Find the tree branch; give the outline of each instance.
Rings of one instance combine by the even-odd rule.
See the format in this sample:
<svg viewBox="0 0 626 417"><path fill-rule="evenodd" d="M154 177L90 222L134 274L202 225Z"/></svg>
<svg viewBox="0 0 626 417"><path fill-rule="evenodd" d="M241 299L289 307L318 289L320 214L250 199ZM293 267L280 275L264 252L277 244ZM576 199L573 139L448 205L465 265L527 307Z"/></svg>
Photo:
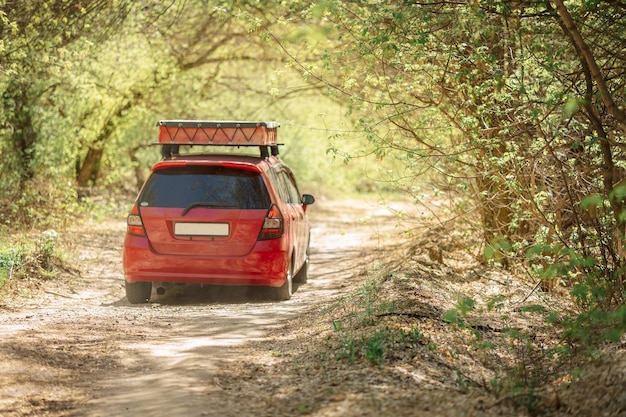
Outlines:
<svg viewBox="0 0 626 417"><path fill-rule="evenodd" d="M562 0L553 0L560 18L568 34L580 52L589 69L594 80L601 95L602 100L610 114L617 120L622 131L626 132L626 113L620 109L614 101L612 96L608 89L606 82L602 75L601 71L591 51L578 30L572 18Z"/></svg>

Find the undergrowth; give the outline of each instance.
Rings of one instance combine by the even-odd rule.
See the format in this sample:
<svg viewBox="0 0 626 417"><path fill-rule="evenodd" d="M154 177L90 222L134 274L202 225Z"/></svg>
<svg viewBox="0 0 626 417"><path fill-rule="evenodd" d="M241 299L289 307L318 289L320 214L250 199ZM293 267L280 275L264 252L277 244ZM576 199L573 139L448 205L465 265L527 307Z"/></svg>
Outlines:
<svg viewBox="0 0 626 417"><path fill-rule="evenodd" d="M34 236L30 235L3 235L0 245L0 299L10 294L14 295L26 291L37 285L39 281L54 277L63 265L63 254L58 245L58 233L53 230L46 230Z"/></svg>
<svg viewBox="0 0 626 417"><path fill-rule="evenodd" d="M533 414L542 400L541 388L565 374L574 375L568 367L572 347L558 339L562 331L549 319L553 316L542 306L530 303L512 310L504 296L496 295L481 303L471 298L461 296L448 308L427 303L407 295L407 286L414 286L415 277L403 278L402 274L392 273L381 267L370 272L359 290L336 304L329 313L334 317L332 321L332 336L327 342L329 351L334 352L333 359L349 366L393 366L399 363L424 366L434 363L431 373L436 376L441 369L455 376L454 381L459 390L470 386L487 391L499 401L507 401ZM450 380L442 379L438 383L449 384ZM442 288L442 292L451 292L449 288ZM427 363L422 360L426 357L430 358Z"/></svg>

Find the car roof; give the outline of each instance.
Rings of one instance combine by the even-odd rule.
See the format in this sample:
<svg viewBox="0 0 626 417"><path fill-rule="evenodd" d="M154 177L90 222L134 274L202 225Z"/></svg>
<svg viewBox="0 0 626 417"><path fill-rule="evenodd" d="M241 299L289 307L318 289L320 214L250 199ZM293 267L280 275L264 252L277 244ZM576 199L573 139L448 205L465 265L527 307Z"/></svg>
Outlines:
<svg viewBox="0 0 626 417"><path fill-rule="evenodd" d="M245 167L249 169L255 167L259 170L264 171L271 166L282 164L282 162L279 158L272 156L265 158L258 156L242 154L192 154L188 155L182 155L160 161L152 167L152 171L161 169L180 166L197 165L228 165L234 167L238 166Z"/></svg>

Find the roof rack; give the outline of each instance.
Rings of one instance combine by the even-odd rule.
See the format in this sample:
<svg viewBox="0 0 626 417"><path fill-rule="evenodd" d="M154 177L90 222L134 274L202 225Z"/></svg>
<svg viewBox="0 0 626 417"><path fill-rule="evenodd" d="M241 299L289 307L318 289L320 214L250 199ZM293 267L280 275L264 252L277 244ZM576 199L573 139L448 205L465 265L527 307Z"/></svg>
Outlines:
<svg viewBox="0 0 626 417"><path fill-rule="evenodd" d="M162 120L156 123L160 129L159 136L159 143L164 144L207 145L224 145L245 146L250 145L257 146L276 145L276 132L280 124L274 121L266 122L238 121L187 120Z"/></svg>
<svg viewBox="0 0 626 417"><path fill-rule="evenodd" d="M270 153L274 156L278 155L277 128L281 125L275 121L231 121L209 120L161 120L155 125L159 127L159 142L162 146L162 157L167 158L178 155L179 145L202 145L225 146L259 146L262 158L268 157Z"/></svg>

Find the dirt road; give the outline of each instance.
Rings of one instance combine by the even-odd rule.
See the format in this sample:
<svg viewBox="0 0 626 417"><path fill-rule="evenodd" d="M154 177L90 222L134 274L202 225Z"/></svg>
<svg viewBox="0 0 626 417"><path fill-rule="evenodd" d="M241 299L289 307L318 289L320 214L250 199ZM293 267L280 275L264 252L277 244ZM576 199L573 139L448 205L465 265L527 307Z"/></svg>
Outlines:
<svg viewBox="0 0 626 417"><path fill-rule="evenodd" d="M374 259L390 258L388 250L403 242L396 216L379 204L332 203L319 200L310 212L313 228L309 283L300 286L288 302L273 302L261 291L238 288L186 289L154 299L147 305L129 305L124 295L121 254L125 225L122 220L100 223L61 233L62 243L79 274L66 273L49 280L27 297L0 305L0 417L222 416L229 417L305 415L315 417L476 417L516 416L585 417L602 410L603 417L626 415L626 344L608 347L602 360L589 363L574 375L544 353L560 343L559 336L540 313L527 314L521 306L525 303L553 308L568 299L534 291L532 283L510 277L504 272L479 265L464 245L463 228L420 227L413 230L411 252L393 271L387 268L376 292L378 306L388 306L374 314L367 300ZM507 294L507 300L494 315L487 310L469 317L488 347L476 348L477 333L443 323L442 314L464 296L485 306L492 295ZM375 348L376 335L385 335L384 365L363 358L363 346ZM507 388L520 380L519 368L540 383L532 391L520 393ZM515 345L502 329L512 325L528 342ZM33 284L22 282L24 292L33 288Z"/></svg>
<svg viewBox="0 0 626 417"><path fill-rule="evenodd" d="M217 375L237 359L259 357L259 361L267 360L267 352L256 352L247 342L264 339L288 323L294 323L300 314L358 284L355 278L368 264L367 254L388 243L385 236L394 230L395 220L388 210L374 203L356 207L320 201L309 210L313 225L311 263L308 283L299 287L291 301L276 303L257 291L238 288L200 291L196 288L184 289L178 294L168 294L145 305L130 305L124 296L121 254L125 225L123 221L109 221L61 234L68 256L74 260L81 277L69 274L49 280L40 291L16 304L0 306L0 415L4 417L31 416L227 416L258 415L253 404L242 404L231 394L238 390Z"/></svg>

